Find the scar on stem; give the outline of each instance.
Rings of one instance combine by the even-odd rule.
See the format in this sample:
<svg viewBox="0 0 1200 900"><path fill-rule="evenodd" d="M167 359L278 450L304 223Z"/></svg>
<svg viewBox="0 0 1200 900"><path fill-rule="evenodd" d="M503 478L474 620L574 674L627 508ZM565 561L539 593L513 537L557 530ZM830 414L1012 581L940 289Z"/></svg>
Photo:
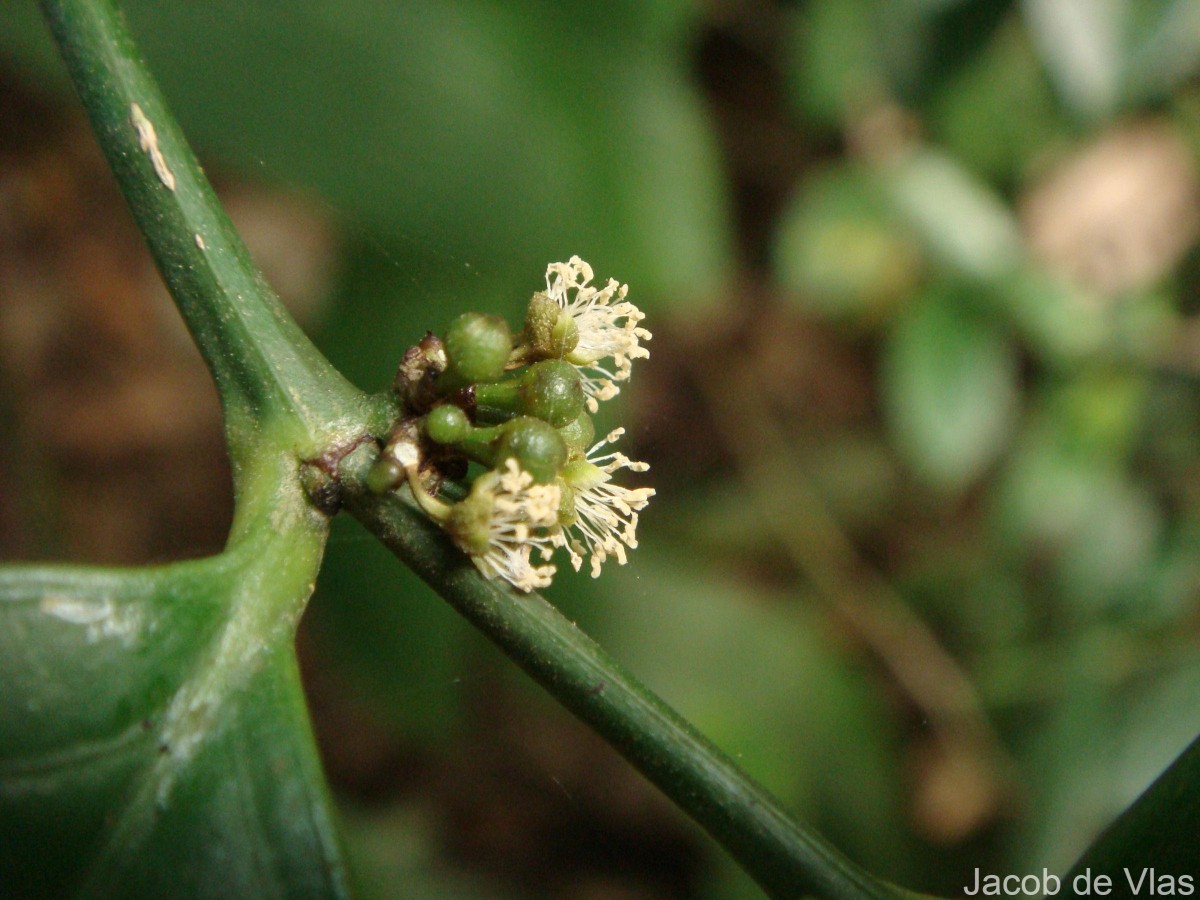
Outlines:
<svg viewBox="0 0 1200 900"><path fill-rule="evenodd" d="M158 144L158 138L154 127L138 104L134 102L131 106L131 121L138 135L140 148L149 155L155 171L161 182L170 190L175 191L175 177L169 168Z"/></svg>

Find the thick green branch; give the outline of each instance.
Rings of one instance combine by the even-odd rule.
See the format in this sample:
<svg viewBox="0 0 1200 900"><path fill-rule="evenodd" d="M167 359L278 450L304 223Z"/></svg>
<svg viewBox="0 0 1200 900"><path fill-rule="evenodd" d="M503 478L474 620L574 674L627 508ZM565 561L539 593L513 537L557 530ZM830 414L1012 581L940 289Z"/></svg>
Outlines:
<svg viewBox="0 0 1200 900"><path fill-rule="evenodd" d="M228 219L133 44L121 16L109 0L42 0L41 4L101 146L161 272L215 378L225 410L230 447L236 465L255 442L256 427L266 418L293 419L302 445L321 446L342 426L362 416L363 397L312 346L260 275Z"/></svg>
<svg viewBox="0 0 1200 900"><path fill-rule="evenodd" d="M395 495L377 496L364 488L365 473L373 454L365 448L346 457L340 472L347 508L466 618L557 699L604 738L720 842L771 896L794 898L808 893L827 898L890 898L905 894L865 873L819 837L798 826L768 794L664 702L632 678L593 641L537 594L524 595L485 579L430 521Z"/></svg>

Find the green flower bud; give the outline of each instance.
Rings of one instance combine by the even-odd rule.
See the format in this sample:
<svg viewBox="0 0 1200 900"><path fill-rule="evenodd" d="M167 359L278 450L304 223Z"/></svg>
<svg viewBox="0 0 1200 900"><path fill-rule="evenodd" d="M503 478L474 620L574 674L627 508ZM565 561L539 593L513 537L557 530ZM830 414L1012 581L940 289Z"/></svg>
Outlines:
<svg viewBox="0 0 1200 900"><path fill-rule="evenodd" d="M566 425L557 429L567 448L569 458L573 459L584 457L595 441L595 428L590 415L585 412L581 412L578 417Z"/></svg>
<svg viewBox="0 0 1200 900"><path fill-rule="evenodd" d="M472 428L470 420L462 409L452 404L444 403L431 410L425 419L425 431L429 438L437 444L449 444L464 440L470 435Z"/></svg>
<svg viewBox="0 0 1200 900"><path fill-rule="evenodd" d="M456 318L448 328L444 342L448 366L439 381L441 390L454 390L478 382L490 382L498 380L503 374L512 350L512 337L507 323L499 317L477 313L465 313Z"/></svg>
<svg viewBox="0 0 1200 900"><path fill-rule="evenodd" d="M537 418L522 416L512 420L501 427L501 434L496 444L495 465L499 466L509 457L515 458L521 467L530 473L536 482L543 484L551 483L556 477L567 456L566 446L556 429Z"/></svg>
<svg viewBox="0 0 1200 900"><path fill-rule="evenodd" d="M580 334L571 316L565 314L557 302L543 292L537 292L533 296L528 307L525 320L526 337L536 356L547 359L563 357L577 346Z"/></svg>
<svg viewBox="0 0 1200 900"><path fill-rule="evenodd" d="M369 490L377 494L383 494L397 487L405 479L405 472L402 466L395 460L387 456L383 456L375 463L367 473L366 484Z"/></svg>
<svg viewBox="0 0 1200 900"><path fill-rule="evenodd" d="M555 427L561 427L569 424L583 412L585 397L578 369L569 363L556 359L548 359L530 366L521 378L520 395L524 413L542 419Z"/></svg>

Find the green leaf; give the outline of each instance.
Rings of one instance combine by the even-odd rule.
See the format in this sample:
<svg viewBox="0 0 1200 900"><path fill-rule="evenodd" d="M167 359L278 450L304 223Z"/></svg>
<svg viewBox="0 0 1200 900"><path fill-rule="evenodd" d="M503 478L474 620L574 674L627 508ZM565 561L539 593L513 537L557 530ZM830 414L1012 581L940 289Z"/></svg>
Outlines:
<svg viewBox="0 0 1200 900"><path fill-rule="evenodd" d="M965 488L1004 450L1010 439L1017 411L1017 360L1007 335L972 307L970 296L964 289L943 283L932 286L899 319L886 347L882 386L885 411L897 448L922 478L935 487L953 493Z"/></svg>
<svg viewBox="0 0 1200 900"><path fill-rule="evenodd" d="M90 570L10 569L0 575L0 668L5 686L0 708L0 882L20 895L155 896L336 896L343 893L340 862L290 646L290 623L262 621L255 614L229 615L230 588L245 578L221 559L120 575Z"/></svg>
<svg viewBox="0 0 1200 900"><path fill-rule="evenodd" d="M1009 273L1021 259L1021 240L1016 222L1010 210L991 189L951 158L934 151L917 151L884 168L881 173L885 192L899 214L913 227L932 255L953 271L962 275L983 280L995 279Z"/></svg>
<svg viewBox="0 0 1200 900"><path fill-rule="evenodd" d="M292 649L295 623L311 592L328 524L301 497L288 454L259 452L257 465L244 473L236 540L219 557L142 570L23 566L0 570L0 776L0 884L21 886L18 895L271 897L342 895L343 876L320 770L307 721Z"/></svg>
<svg viewBox="0 0 1200 900"><path fill-rule="evenodd" d="M1116 888L1115 897L1135 896L1125 889L1127 883L1121 870L1127 868L1136 876L1152 866L1162 874L1177 876L1186 874L1195 878L1200 866L1200 843L1195 839L1200 829L1200 739L1196 739L1171 765L1131 806L1114 821L1071 869L1070 878L1091 869L1094 874L1109 873Z"/></svg>
<svg viewBox="0 0 1200 900"><path fill-rule="evenodd" d="M783 284L797 292L797 302L829 317L859 321L881 315L913 288L923 269L920 248L910 234L897 226L896 218L879 192L878 183L870 174L849 166L816 174L806 180L784 214L774 253L778 275Z"/></svg>
<svg viewBox="0 0 1200 900"><path fill-rule="evenodd" d="M1026 176L1028 168L1052 141L1065 138L1066 127L1046 78L1038 63L1028 34L1015 16L1009 16L997 27L988 42L966 60L961 67L949 73L932 98L929 121L933 139L969 169L994 183L1013 184Z"/></svg>
<svg viewBox="0 0 1200 900"><path fill-rule="evenodd" d="M0 882L20 896L190 896L336 896L343 893L340 862L290 646L290 623L263 621L252 610L232 615L228 600L245 576L223 556L213 560L127 574L77 569L9 569L0 574L0 670L5 687L0 702Z"/></svg>
<svg viewBox="0 0 1200 900"><path fill-rule="evenodd" d="M1193 740L1200 726L1200 660L1193 649L1146 644L1115 629L1100 628L1078 633L1056 667L1054 682L1063 697L1047 711L1046 722L1026 753L1031 803L1042 812L1028 824L1018 863L1025 867L1047 865L1054 871L1108 871L1116 885L1125 885L1121 868L1127 866L1135 873L1152 866L1177 874L1196 871L1197 856L1195 836L1200 758ZM1132 664L1139 666L1137 678L1121 680Z"/></svg>
<svg viewBox="0 0 1200 900"><path fill-rule="evenodd" d="M1123 87L1124 98L1130 105L1145 103L1176 87L1194 75L1200 66L1200 5L1191 0L1174 0L1170 2L1141 3L1140 7L1149 9L1149 22L1139 30L1128 60Z"/></svg>
<svg viewBox="0 0 1200 900"><path fill-rule="evenodd" d="M1125 59L1129 0L1025 0L1023 7L1026 22L1048 71L1067 107L1084 119L1100 119L1112 114L1118 102Z"/></svg>

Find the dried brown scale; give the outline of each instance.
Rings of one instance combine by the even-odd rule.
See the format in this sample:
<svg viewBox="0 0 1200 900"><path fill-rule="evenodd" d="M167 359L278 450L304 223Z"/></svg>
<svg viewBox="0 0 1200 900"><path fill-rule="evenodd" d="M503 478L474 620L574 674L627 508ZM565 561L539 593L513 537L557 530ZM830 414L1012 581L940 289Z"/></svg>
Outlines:
<svg viewBox="0 0 1200 900"><path fill-rule="evenodd" d="M454 404L460 408L474 421L477 407L476 385L469 385L469 386L456 390L446 398L447 402Z"/></svg>
<svg viewBox="0 0 1200 900"><path fill-rule="evenodd" d="M460 480L466 476L469 463L462 455L450 448L428 441L421 427L422 416L406 416L395 424L383 443L384 451L400 443L408 443L417 447L420 461L419 476L422 487L431 495L436 495L445 481Z"/></svg>
<svg viewBox="0 0 1200 900"><path fill-rule="evenodd" d="M426 332L423 338L405 352L397 371L393 386L406 411L416 414L427 412L442 399L435 387L438 376L446 369L446 356L443 341L431 332Z"/></svg>

